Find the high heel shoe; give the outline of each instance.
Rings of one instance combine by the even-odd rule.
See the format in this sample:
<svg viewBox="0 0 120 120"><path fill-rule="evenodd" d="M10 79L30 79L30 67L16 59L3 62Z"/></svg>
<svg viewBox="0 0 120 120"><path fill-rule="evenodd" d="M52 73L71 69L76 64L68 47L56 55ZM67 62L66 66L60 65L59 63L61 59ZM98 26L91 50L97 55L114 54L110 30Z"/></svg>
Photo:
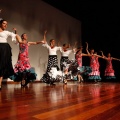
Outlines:
<svg viewBox="0 0 120 120"><path fill-rule="evenodd" d="M53 82L50 82L50 85L57 85Z"/></svg>
<svg viewBox="0 0 120 120"><path fill-rule="evenodd" d="M26 82L27 81L23 80L21 82L21 87L24 87Z"/></svg>
<svg viewBox="0 0 120 120"><path fill-rule="evenodd" d="M65 84L67 84L67 80L65 78L64 83Z"/></svg>
<svg viewBox="0 0 120 120"><path fill-rule="evenodd" d="M24 87L28 85L29 81L26 79Z"/></svg>

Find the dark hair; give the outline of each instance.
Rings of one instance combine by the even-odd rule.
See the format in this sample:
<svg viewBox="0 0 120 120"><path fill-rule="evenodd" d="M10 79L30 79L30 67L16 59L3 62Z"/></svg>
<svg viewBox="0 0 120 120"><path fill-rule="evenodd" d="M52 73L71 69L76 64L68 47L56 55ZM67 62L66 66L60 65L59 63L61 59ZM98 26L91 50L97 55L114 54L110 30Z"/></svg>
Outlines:
<svg viewBox="0 0 120 120"><path fill-rule="evenodd" d="M51 42L55 39L50 39L49 43L50 43L51 46Z"/></svg>
<svg viewBox="0 0 120 120"><path fill-rule="evenodd" d="M0 18L0 24L1 24L5 21L7 20Z"/></svg>
<svg viewBox="0 0 120 120"><path fill-rule="evenodd" d="M77 55L79 51L81 51L79 48L76 52Z"/></svg>
<svg viewBox="0 0 120 120"><path fill-rule="evenodd" d="M22 40L24 35L25 34L27 33L23 33L21 36Z"/></svg>
<svg viewBox="0 0 120 120"><path fill-rule="evenodd" d="M63 47L67 46L65 45L67 44L63 44Z"/></svg>

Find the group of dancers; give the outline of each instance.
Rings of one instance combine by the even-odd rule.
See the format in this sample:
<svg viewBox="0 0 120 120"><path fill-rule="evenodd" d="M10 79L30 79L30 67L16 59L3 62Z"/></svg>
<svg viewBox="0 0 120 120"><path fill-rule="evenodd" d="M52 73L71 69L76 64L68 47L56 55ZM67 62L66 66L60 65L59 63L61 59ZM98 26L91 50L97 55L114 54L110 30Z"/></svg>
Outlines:
<svg viewBox="0 0 120 120"><path fill-rule="evenodd" d="M109 52L107 58L103 53L103 51L101 51L101 55L98 55L97 52L94 51L94 49L91 49L89 53L88 47L88 43L86 41L86 54L84 53L82 53L82 47L76 47L76 43L71 49L69 44L63 44L63 46L57 45L59 46L55 46L55 40L53 39L50 40L50 45L47 43L45 35L44 36L45 40L43 46L47 48L49 52L48 63L46 72L43 76L41 80L46 83L48 84L52 84L53 85L55 81L61 81L66 84L67 84L67 80L70 79L74 80L78 80L78 82L83 82L84 80L83 76L87 76L85 77L89 80L93 80L95 82L101 81L100 71L99 69L100 67L99 60L97 59L101 58L106 60L106 67L104 77L105 75L105 79L116 79L112 64L112 60L116 60L120 61L120 59L115 58L111 57L110 53ZM84 56L88 56L90 59L90 65L88 66L83 66L82 63L82 57ZM59 70L58 64L57 53L58 49L61 53L60 65L60 69ZM69 60L69 56L73 51L74 56L73 60Z"/></svg>
<svg viewBox="0 0 120 120"><path fill-rule="evenodd" d="M111 57L110 52L107 57L104 55L102 51L101 52L101 56L96 53L93 48L89 53L88 48L88 43L86 43L86 54L82 52L83 47L77 47L76 44L72 47L71 48L69 44L63 44L62 46L58 45L56 47L55 39L51 39L48 44L47 40L46 39L46 35L47 31L45 31L43 36L43 40L35 42L28 42L28 38L26 33L22 33L21 37L17 34L17 30L15 29L14 28L14 32L11 32L6 30L7 26L7 21L1 18L0 21L0 91L2 87L2 80L5 78L9 78L12 80L21 82L21 87L25 87L31 81L37 80L36 79L37 75L30 65L29 58L28 50L29 46L34 45L42 44L42 46L47 48L49 53L48 60L47 68L46 69L46 73L41 77L43 78L39 79L47 84L53 85L57 81L61 81L65 84L67 84L67 80L69 79L78 80L78 82L83 82L84 80L83 75L87 76L87 79L96 81L101 80L99 68L99 63L98 58L106 59L107 63L105 73L106 79L114 79L115 77L114 71L112 65L112 60L116 60L120 61L120 59L115 58ZM12 60L12 55L11 48L7 41L7 40L10 35L12 39L12 40L19 44L19 52L18 59L13 69ZM82 63L82 57L87 55L90 59L90 65L88 66L83 66ZM58 63L57 51L61 51L60 69ZM69 56L72 52L73 53L75 57L71 60L69 60Z"/></svg>

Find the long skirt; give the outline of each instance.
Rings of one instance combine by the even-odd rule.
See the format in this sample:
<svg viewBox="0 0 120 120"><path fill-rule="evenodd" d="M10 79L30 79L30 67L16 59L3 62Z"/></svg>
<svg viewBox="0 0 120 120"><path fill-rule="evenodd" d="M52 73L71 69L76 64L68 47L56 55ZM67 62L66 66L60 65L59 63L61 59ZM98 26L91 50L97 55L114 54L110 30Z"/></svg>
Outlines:
<svg viewBox="0 0 120 120"><path fill-rule="evenodd" d="M52 83L56 81L56 79L52 80L51 79L51 78L48 73L49 73L52 67L56 67L57 69L58 70L59 70L58 63L57 55L49 55L47 68L46 72L41 79L43 82L48 83L48 84L52 82Z"/></svg>
<svg viewBox="0 0 120 120"><path fill-rule="evenodd" d="M64 57L62 56L60 60L60 63L61 71L63 71L65 66L64 63L64 62L68 62L69 61L68 57Z"/></svg>
<svg viewBox="0 0 120 120"><path fill-rule="evenodd" d="M0 77L3 77L5 79L14 74L13 66L12 65L12 54L10 45L7 43L0 43Z"/></svg>
<svg viewBox="0 0 120 120"><path fill-rule="evenodd" d="M51 72L50 71L52 67L57 67L57 70L59 70L58 64L58 60L57 55L49 55L47 68L47 72Z"/></svg>

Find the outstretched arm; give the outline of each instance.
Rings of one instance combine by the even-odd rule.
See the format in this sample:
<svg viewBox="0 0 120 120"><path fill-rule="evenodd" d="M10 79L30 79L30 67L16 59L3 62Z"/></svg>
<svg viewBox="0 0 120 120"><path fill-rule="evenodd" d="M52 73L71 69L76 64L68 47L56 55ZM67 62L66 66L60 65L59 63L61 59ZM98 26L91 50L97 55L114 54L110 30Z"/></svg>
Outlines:
<svg viewBox="0 0 120 120"><path fill-rule="evenodd" d="M114 60L120 61L120 59L116 58L113 58L112 56L113 61Z"/></svg>
<svg viewBox="0 0 120 120"><path fill-rule="evenodd" d="M34 42L28 42L29 45L35 45L40 44L44 44L44 43L43 39L42 41Z"/></svg>
<svg viewBox="0 0 120 120"><path fill-rule="evenodd" d="M45 31L44 34L43 40L35 42L28 42L30 46L31 45L42 44L44 44L46 43L46 35L47 31Z"/></svg>
<svg viewBox="0 0 120 120"><path fill-rule="evenodd" d="M82 56L90 56L90 55L83 53L82 52Z"/></svg>

